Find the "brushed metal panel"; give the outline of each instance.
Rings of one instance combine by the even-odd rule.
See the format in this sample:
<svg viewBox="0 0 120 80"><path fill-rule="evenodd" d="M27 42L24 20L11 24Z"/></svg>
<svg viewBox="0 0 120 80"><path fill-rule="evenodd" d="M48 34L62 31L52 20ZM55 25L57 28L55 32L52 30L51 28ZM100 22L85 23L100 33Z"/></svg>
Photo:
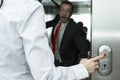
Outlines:
<svg viewBox="0 0 120 80"><path fill-rule="evenodd" d="M92 75L91 80L119 80L120 72L120 43L120 15L119 16L120 12L119 7L120 7L119 2L120 4L120 0L92 0L92 56L96 56L98 51L98 48L103 45L109 45L112 49L112 70L111 74L107 75L108 76L103 76L98 73L98 71L97 71Z"/></svg>

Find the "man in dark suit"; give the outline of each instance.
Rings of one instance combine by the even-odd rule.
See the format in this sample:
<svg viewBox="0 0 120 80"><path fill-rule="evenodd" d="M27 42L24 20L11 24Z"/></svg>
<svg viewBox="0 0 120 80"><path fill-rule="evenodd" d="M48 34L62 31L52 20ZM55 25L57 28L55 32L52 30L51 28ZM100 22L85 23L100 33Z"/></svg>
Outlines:
<svg viewBox="0 0 120 80"><path fill-rule="evenodd" d="M52 44L56 45L55 46L55 53L54 51L55 59L55 65L58 66L69 66L73 65L78 64L80 59L82 58L86 58L87 56L88 48L86 39L86 35L84 31L82 29L82 24L81 26L77 24L74 20L70 18L73 12L73 4L71 2L67 1L63 1L60 6L59 12L56 16L55 19L50 21L46 22L46 26L47 28L52 26L53 28L51 37L52 41ZM61 22L62 22L61 25L59 32L57 37L56 44L54 44L54 40L55 32L57 29L57 25Z"/></svg>

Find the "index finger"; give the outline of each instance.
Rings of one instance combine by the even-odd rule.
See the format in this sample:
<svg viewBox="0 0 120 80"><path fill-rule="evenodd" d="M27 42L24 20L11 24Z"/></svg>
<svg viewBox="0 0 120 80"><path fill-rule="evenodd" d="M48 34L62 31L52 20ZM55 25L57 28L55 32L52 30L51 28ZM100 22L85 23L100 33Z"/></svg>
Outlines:
<svg viewBox="0 0 120 80"><path fill-rule="evenodd" d="M107 54L102 54L93 58L91 58L91 60L96 61L105 57L106 55Z"/></svg>

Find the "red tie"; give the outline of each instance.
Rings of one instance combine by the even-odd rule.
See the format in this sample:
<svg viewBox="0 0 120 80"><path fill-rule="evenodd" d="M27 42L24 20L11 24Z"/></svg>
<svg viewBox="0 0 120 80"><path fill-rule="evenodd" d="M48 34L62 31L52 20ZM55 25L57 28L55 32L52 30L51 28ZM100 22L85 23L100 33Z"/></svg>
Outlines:
<svg viewBox="0 0 120 80"><path fill-rule="evenodd" d="M58 35L61 25L61 21L60 21L55 31L54 37L53 40L53 46L52 50L55 56L56 45L58 36Z"/></svg>

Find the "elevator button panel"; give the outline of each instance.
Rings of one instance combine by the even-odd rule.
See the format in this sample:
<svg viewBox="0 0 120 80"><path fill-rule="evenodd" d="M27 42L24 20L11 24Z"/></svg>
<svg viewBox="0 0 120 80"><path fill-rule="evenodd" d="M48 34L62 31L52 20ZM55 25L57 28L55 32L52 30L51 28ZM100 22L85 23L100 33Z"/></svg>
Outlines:
<svg viewBox="0 0 120 80"><path fill-rule="evenodd" d="M98 70L101 75L106 76L110 74L112 69L112 51L111 47L110 47L107 45L103 45L99 47L98 51L98 55L102 54L106 54L106 57L102 59L99 60L100 64L100 68Z"/></svg>

